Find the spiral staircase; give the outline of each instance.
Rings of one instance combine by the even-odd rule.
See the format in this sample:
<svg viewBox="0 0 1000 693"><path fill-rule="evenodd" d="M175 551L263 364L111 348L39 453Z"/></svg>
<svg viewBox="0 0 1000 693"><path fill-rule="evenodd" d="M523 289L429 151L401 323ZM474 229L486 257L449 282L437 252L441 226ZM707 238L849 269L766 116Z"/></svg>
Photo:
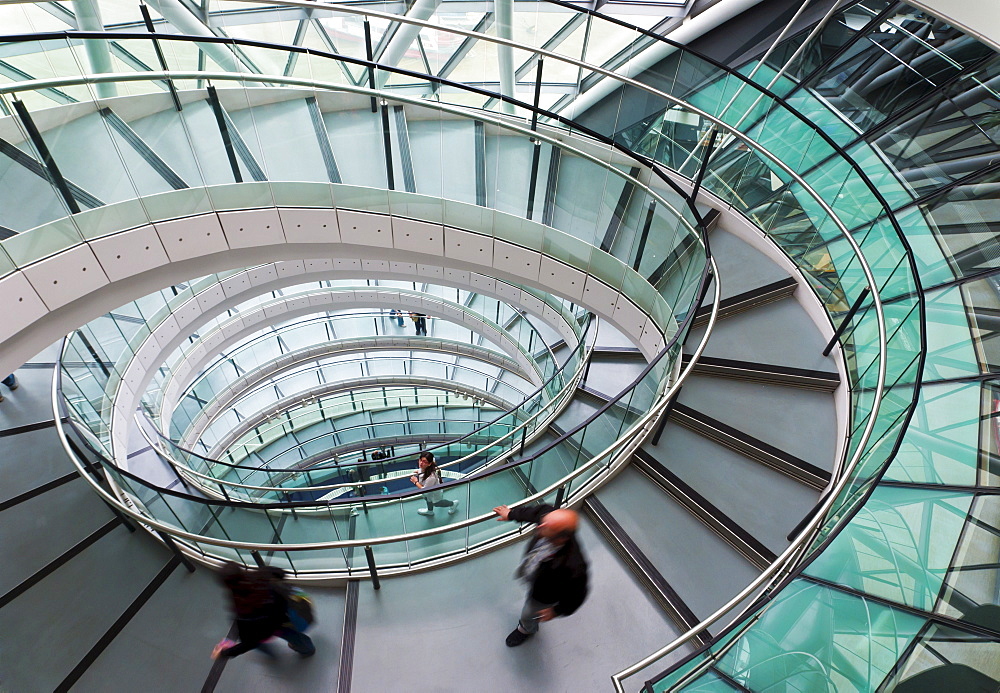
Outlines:
<svg viewBox="0 0 1000 693"><path fill-rule="evenodd" d="M995 49L919 7L863 0L815 17L803 5L775 29L756 25L781 3L668 4L628 21L557 1L540 12L498 2L473 23L444 4L420 0L399 12L302 0L203 7L162 0L138 8L84 0L0 6L13 29L0 38L0 298L8 309L0 330L0 371L15 370L20 386L0 404L0 547L0 691L231 690L605 690L940 690L941 680L965 690L997 690L995 418L990 341L997 294L990 229L995 122L971 104L991 102ZM494 522L492 506L540 502L579 508L592 595L577 615L548 624L530 648L502 647L522 595L511 576L526 528ZM282 567L316 599L318 658L211 662L206 653L232 629L210 569L225 560ZM422 449L435 450L456 512L423 516L424 494L406 481ZM712 42L742 26L770 39L723 65ZM406 313L427 315L427 335L415 331Z"/></svg>

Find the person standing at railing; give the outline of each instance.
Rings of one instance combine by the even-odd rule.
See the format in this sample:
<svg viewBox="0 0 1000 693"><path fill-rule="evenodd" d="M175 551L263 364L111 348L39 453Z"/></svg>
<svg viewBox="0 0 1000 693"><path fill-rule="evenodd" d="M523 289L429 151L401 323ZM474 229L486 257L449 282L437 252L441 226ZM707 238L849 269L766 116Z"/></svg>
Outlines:
<svg viewBox="0 0 1000 693"><path fill-rule="evenodd" d="M418 336L422 335L427 337L427 330L426 315L418 313L412 312L411 311L410 316L414 323L417 337Z"/></svg>
<svg viewBox="0 0 1000 693"><path fill-rule="evenodd" d="M404 327L404 313L402 310L392 309L390 311L390 320L396 320L398 327Z"/></svg>
<svg viewBox="0 0 1000 693"><path fill-rule="evenodd" d="M512 508L502 505L492 509L500 521L534 522L537 526L515 575L527 585L528 592L517 626L506 638L507 647L517 647L537 633L540 624L560 616L569 616L581 606L588 594L588 573L586 560L576 536L579 518L575 511L542 505Z"/></svg>
<svg viewBox="0 0 1000 693"><path fill-rule="evenodd" d="M270 656L275 656L266 642L274 636L287 641L288 647L306 658L315 654L315 647L309 636L294 627L289 613L288 590L283 581L284 571L274 566L251 570L232 562L226 562L219 571L219 579L229 592L239 638L238 642L226 639L217 644L211 658L238 656L256 648Z"/></svg>
<svg viewBox="0 0 1000 693"><path fill-rule="evenodd" d="M422 452L419 459L419 471L409 479L420 489L429 489L438 486L442 483L440 472L437 468L433 453L429 452ZM453 515L457 512L459 501L455 500L445 500L442 490L425 493L424 498L427 508L416 511L421 515L428 516L434 516L434 507L448 507L448 515Z"/></svg>
<svg viewBox="0 0 1000 693"><path fill-rule="evenodd" d="M11 374L1 380L0 381L4 385L11 391L18 389L19 385L16 378L14 374ZM4 400L3 394L0 394L0 403Z"/></svg>

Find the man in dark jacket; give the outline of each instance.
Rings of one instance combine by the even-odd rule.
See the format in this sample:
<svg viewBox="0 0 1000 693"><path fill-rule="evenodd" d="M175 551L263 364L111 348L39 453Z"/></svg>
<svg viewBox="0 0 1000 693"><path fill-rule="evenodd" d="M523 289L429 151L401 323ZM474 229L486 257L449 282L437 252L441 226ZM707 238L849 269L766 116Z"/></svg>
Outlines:
<svg viewBox="0 0 1000 693"><path fill-rule="evenodd" d="M514 508L503 505L493 508L500 522L509 520L538 524L515 575L528 585L528 594L517 626L506 638L507 647L517 647L538 632L540 622L548 621L558 616L568 616L576 611L586 598L588 587L587 564L575 535L578 524L578 515L575 511L544 505Z"/></svg>

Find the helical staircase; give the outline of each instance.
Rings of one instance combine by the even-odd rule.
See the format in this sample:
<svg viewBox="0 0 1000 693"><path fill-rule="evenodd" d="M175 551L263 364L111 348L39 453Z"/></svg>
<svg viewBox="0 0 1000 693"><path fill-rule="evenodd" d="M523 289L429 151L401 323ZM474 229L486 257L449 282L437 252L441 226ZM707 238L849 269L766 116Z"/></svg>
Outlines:
<svg viewBox="0 0 1000 693"><path fill-rule="evenodd" d="M929 309L923 286L954 288L931 219L913 211L913 182L844 121L853 100L803 88L773 62L753 60L736 70L653 32L561 1L545 5L566 24L549 41L526 40L508 2L471 26L420 0L403 13L302 0L229 2L206 23L187 4L161 0L133 9L79 0L72 27L0 37L0 231L0 300L10 308L0 326L0 371L16 370L23 386L3 403L9 449L35 447L3 485L4 550L12 567L0 588L0 629L19 634L46 613L44 653L17 638L0 649L0 690L123 690L143 678L153 690L237 690L264 680L286 689L383 690L408 680L425 690L598 690L710 690L886 690L943 664L928 665L928 639L996 644L990 597L956 587L951 559L971 550L964 522L992 528L988 492L974 493L943 471L936 483L898 462L931 402L921 399L932 316L948 325L947 309ZM492 507L537 502L579 508L594 580L591 599L578 616L552 625L548 643L562 664L494 651L518 589L507 578L527 528L494 521ZM225 560L281 567L313 593L322 615L315 637L328 654L299 668L204 662L204 651L227 630L209 569ZM431 449L442 464L450 510L419 515L426 494L407 482L420 451ZM874 28L896 16L860 2L840 11ZM993 57L940 28L969 66ZM432 632L432 658L414 657L413 639ZM545 90L552 80L577 83L576 99ZM934 589L963 593L942 609Z"/></svg>

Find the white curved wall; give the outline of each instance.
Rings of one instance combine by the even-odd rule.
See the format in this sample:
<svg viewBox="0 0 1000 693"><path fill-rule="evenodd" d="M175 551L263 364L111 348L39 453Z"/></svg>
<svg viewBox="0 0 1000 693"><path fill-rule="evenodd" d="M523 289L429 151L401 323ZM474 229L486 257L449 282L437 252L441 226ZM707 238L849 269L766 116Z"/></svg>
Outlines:
<svg viewBox="0 0 1000 693"><path fill-rule="evenodd" d="M541 301L530 295L504 295L492 276L533 286L582 305L610 322L632 339L649 359L665 344L660 328L634 302L599 279L537 251L477 232L395 216L340 209L267 208L213 213L149 224L74 245L55 255L15 271L0 279L0 302L9 308L0 327L0 371L8 372L75 327L121 305L169 285L224 270L279 260L275 272L289 276L318 268L339 276L412 279L421 276L434 283L465 287L484 293L496 292L504 300L541 312ZM623 276L632 271L610 255L602 254L610 265L620 266ZM245 281L264 284L269 278L250 271ZM664 303L660 315L670 314Z"/></svg>

